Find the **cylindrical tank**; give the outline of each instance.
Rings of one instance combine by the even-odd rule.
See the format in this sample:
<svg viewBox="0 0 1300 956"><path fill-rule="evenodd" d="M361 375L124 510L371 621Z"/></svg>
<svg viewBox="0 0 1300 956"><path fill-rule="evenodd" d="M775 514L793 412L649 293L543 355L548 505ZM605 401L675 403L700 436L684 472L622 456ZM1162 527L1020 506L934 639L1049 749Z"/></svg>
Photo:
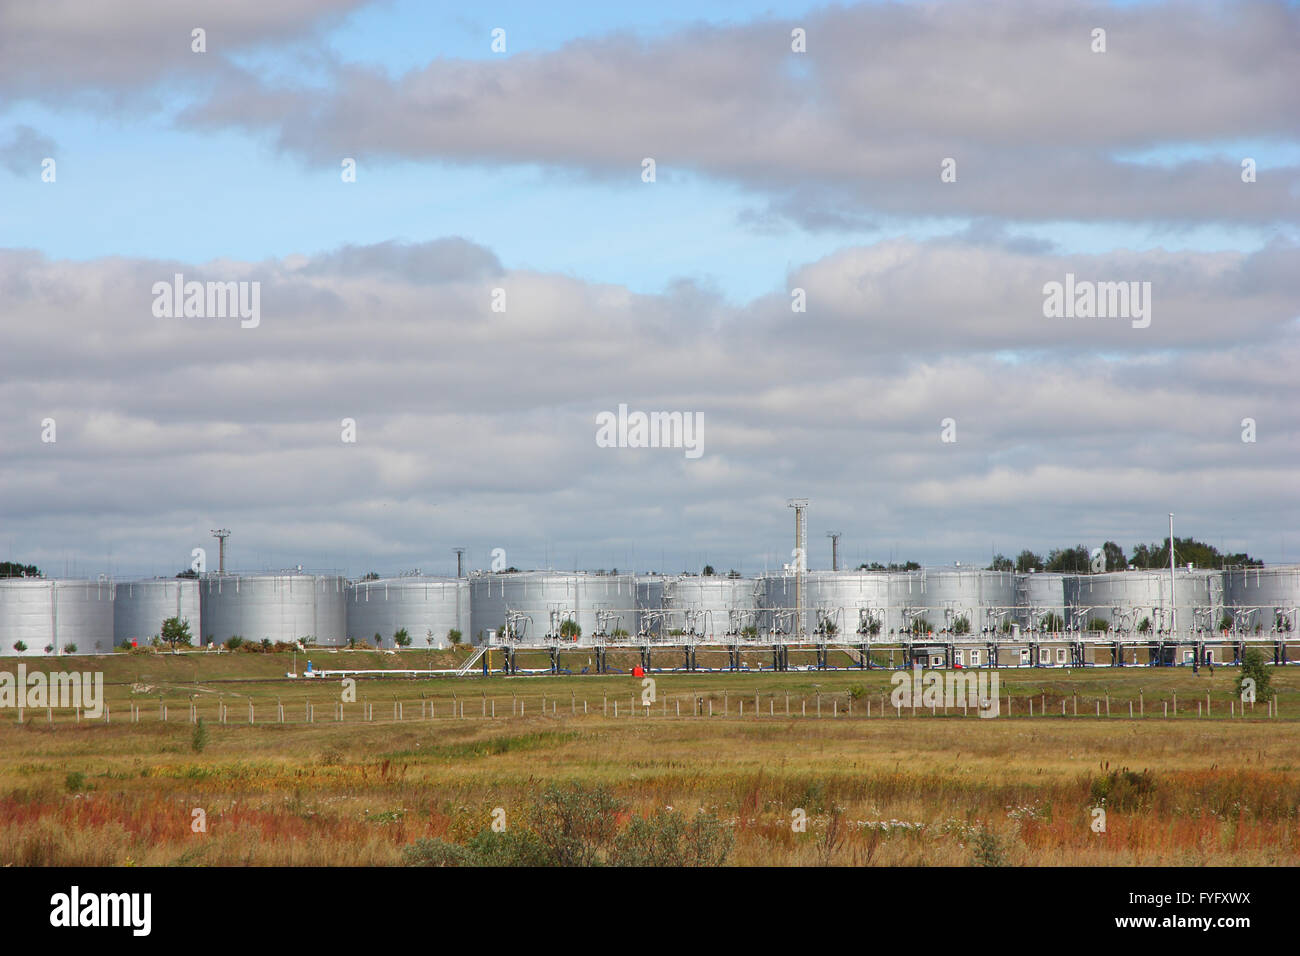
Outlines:
<svg viewBox="0 0 1300 956"><path fill-rule="evenodd" d="M142 646L161 634L162 622L174 616L188 622L194 645L200 644L203 636L198 580L183 578L163 578L120 583L115 584L114 611L114 642L119 645L133 639Z"/></svg>
<svg viewBox="0 0 1300 956"><path fill-rule="evenodd" d="M1168 631L1170 624L1170 573L1166 570L1138 570L1081 575L1067 575L1064 582L1068 625L1081 630L1099 630L1102 623L1122 634L1150 633L1154 637ZM1179 569L1175 572L1174 585L1176 620L1179 633L1185 635L1198 628L1212 631L1221 612L1222 576L1216 571Z"/></svg>
<svg viewBox="0 0 1300 956"><path fill-rule="evenodd" d="M666 583L670 578L656 574L638 575L635 580L637 616L636 636L646 636L661 633L664 624L673 617L664 610L664 594Z"/></svg>
<svg viewBox="0 0 1300 956"><path fill-rule="evenodd" d="M200 582L200 602L204 641L223 643L235 635L250 641L264 640L290 642L306 638L322 645L341 645L346 640L346 581L342 576L293 573L234 575L206 575Z"/></svg>
<svg viewBox="0 0 1300 956"><path fill-rule="evenodd" d="M1016 581L1012 572L949 568L933 568L895 574L890 578L890 595L893 612L890 628L903 632L920 628L936 635L952 633L956 636L983 634L987 628L996 629L1015 612L1016 604Z"/></svg>
<svg viewBox="0 0 1300 956"><path fill-rule="evenodd" d="M1300 566L1285 566L1270 568L1235 568L1224 572L1224 610L1230 615L1235 631L1247 633L1264 633L1287 632L1294 634L1300 630L1300 623L1297 619L1297 610L1300 606Z"/></svg>
<svg viewBox="0 0 1300 956"><path fill-rule="evenodd" d="M476 574L470 577L470 597L475 643L480 643L488 630L526 642L542 642L558 636L565 620L574 620L584 638L601 634L613 637L632 636L638 627L637 582L633 575L530 571L522 572Z"/></svg>
<svg viewBox="0 0 1300 956"><path fill-rule="evenodd" d="M1069 622L1066 612L1065 587L1065 574L1051 572L1023 573L1015 575L1015 611L1008 618L1008 622L1020 625L1021 633L1062 632Z"/></svg>
<svg viewBox="0 0 1300 956"><path fill-rule="evenodd" d="M891 575L882 572L848 571L809 571L804 574L804 618L803 633L810 636L825 635L841 641L855 641L867 636L884 637L889 631L890 585ZM760 601L763 611L764 632L793 633L796 604L796 577L791 573L768 574L759 579Z"/></svg>
<svg viewBox="0 0 1300 956"><path fill-rule="evenodd" d="M680 630L707 640L722 640L743 635L746 628L753 627L757 637L758 621L758 603L753 579L739 577L683 575L666 580L663 588L662 608L670 613L670 630Z"/></svg>
<svg viewBox="0 0 1300 956"><path fill-rule="evenodd" d="M403 577L356 582L347 586L346 636L361 641L369 641L379 633L385 647L393 647L394 636L401 628L407 631L412 647L444 648L450 646L449 632L456 629L467 644L471 639L470 589L467 578Z"/></svg>
<svg viewBox="0 0 1300 956"><path fill-rule="evenodd" d="M113 645L113 583L106 579L96 581L17 578L0 580L0 655L43 655L49 653L71 653L84 654L111 653Z"/></svg>

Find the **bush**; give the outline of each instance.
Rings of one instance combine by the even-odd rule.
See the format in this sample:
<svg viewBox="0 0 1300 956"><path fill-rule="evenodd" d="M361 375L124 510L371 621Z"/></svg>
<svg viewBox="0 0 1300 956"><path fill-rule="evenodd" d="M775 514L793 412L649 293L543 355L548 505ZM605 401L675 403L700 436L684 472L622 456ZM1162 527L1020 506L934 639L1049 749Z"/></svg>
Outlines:
<svg viewBox="0 0 1300 956"><path fill-rule="evenodd" d="M854 684L849 687L848 692L851 699L856 701L862 699L866 694L866 688L860 684Z"/></svg>
<svg viewBox="0 0 1300 956"><path fill-rule="evenodd" d="M403 849L403 862L413 866L716 866L723 863L732 849L733 835L714 814L700 814L694 817L662 810L647 818L635 818L620 831L619 820L627 809L608 788L547 787L531 814L501 833L485 829L463 845L436 839L421 839Z"/></svg>
<svg viewBox="0 0 1300 956"><path fill-rule="evenodd" d="M712 813L700 813L688 821L686 815L661 809L648 818L634 818L617 838L610 861L615 866L697 867L722 865L731 851L734 839L731 831Z"/></svg>
<svg viewBox="0 0 1300 956"><path fill-rule="evenodd" d="M235 650L241 647L244 643L243 637L235 635L231 637L224 643L228 650Z"/></svg>
<svg viewBox="0 0 1300 956"><path fill-rule="evenodd" d="M973 859L975 866L998 867L1009 865L1009 856L1007 848L1003 841L996 833L982 825L975 835L973 850Z"/></svg>
<svg viewBox="0 0 1300 956"><path fill-rule="evenodd" d="M22 641L21 640L14 642L13 649L18 652L25 652L27 649L27 645Z"/></svg>
<svg viewBox="0 0 1300 956"><path fill-rule="evenodd" d="M70 643L65 645L63 649L63 653L68 654L75 654L78 648L76 643Z"/></svg>
<svg viewBox="0 0 1300 956"><path fill-rule="evenodd" d="M74 771L67 774L65 778L65 786L68 791L73 793L82 791L86 789L85 774L79 771Z"/></svg>
<svg viewBox="0 0 1300 956"><path fill-rule="evenodd" d="M1089 786L1089 798L1093 806L1104 806L1125 811L1137 811L1149 806L1156 787L1155 775L1149 770L1134 772L1125 767L1093 778Z"/></svg>
<svg viewBox="0 0 1300 956"><path fill-rule="evenodd" d="M1244 681L1251 678L1255 683L1255 698L1259 701L1268 701L1276 692L1271 685L1271 673L1266 664L1264 655L1260 649L1253 647L1246 650L1237 680L1237 692L1239 696L1243 693Z"/></svg>
<svg viewBox="0 0 1300 956"><path fill-rule="evenodd" d="M208 743L209 733L203 718L200 716L194 726L191 737L191 748L196 753L202 753Z"/></svg>

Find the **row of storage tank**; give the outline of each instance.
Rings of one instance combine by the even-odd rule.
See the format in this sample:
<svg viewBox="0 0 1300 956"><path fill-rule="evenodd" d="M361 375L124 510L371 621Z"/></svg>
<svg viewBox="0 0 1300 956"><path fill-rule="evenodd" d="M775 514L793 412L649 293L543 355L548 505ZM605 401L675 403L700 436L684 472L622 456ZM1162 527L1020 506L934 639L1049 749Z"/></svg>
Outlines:
<svg viewBox="0 0 1300 956"><path fill-rule="evenodd" d="M103 653L125 642L149 643L170 616L187 620L196 643L232 638L338 645L380 637L389 648L398 629L405 629L414 647L446 647L453 629L476 644L495 632L497 639L537 642L567 634L572 620L582 636L673 638L685 634L718 641L733 636L829 635L844 640L917 633L1056 632L1069 629L1159 634L1168 628L1170 572L1133 571L1090 575L1024 574L943 568L901 573L809 571L803 575L803 627L797 629L797 577L786 573L747 578L544 572L474 574L467 578L408 577L352 582L340 576L304 574L211 575L198 579L159 579L131 582L36 579L0 579L0 654ZM1177 570L1173 586L1178 633L1215 632L1229 624L1237 633L1264 634L1294 631L1300 596L1300 566L1223 571Z"/></svg>

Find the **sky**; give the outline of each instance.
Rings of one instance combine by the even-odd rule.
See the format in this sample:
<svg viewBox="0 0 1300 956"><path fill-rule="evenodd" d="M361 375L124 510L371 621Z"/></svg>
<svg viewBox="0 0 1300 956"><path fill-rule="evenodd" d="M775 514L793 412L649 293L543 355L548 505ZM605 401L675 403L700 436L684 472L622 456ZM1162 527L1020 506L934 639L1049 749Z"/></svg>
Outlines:
<svg viewBox="0 0 1300 956"><path fill-rule="evenodd" d="M170 576L229 527L228 566L454 574L458 546L469 568L488 568L497 548L518 568L760 572L791 561L793 497L809 498L809 566L830 566L829 531L841 532L841 561L987 564L992 553L1161 541L1173 511L1179 534L1276 563L1300 561L1300 86L1300 6L1293 3L819 3L455 4L353 0L124 0L112 5L0 1L0 402L0 555L59 575ZM604 447L597 422L622 407L701 422L697 455L685 447ZM202 283L256 283L258 316L166 314L156 289L177 276ZM1133 292L1121 314L1047 314L1048 287L1078 280Z"/></svg>

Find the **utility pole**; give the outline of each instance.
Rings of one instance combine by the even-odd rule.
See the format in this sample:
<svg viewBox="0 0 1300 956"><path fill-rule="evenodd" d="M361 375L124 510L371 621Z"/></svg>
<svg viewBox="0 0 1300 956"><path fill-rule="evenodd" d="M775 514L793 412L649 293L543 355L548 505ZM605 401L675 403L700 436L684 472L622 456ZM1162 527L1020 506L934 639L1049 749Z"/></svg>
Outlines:
<svg viewBox="0 0 1300 956"><path fill-rule="evenodd" d="M806 553L806 511L809 499L793 499L788 500L788 507L795 509L795 547L794 551L796 582L795 593L796 602L795 640L801 640L805 629L803 583L807 564Z"/></svg>
<svg viewBox="0 0 1300 956"><path fill-rule="evenodd" d="M1171 586L1170 601L1170 633L1175 640L1177 636L1176 615L1175 572L1174 525L1174 514L1169 512L1169 537L1170 559L1170 582Z"/></svg>
<svg viewBox="0 0 1300 956"><path fill-rule="evenodd" d="M457 578L462 577L462 559L465 548L461 547L457 547L452 549L457 554Z"/></svg>
<svg viewBox="0 0 1300 956"><path fill-rule="evenodd" d="M838 539L842 536L842 532L836 531L829 531L825 533L832 541L832 571L838 571Z"/></svg>
<svg viewBox="0 0 1300 956"><path fill-rule="evenodd" d="M211 535L219 539L219 574L224 575L225 571L224 561L225 545L226 538L232 533L226 529L211 530Z"/></svg>

